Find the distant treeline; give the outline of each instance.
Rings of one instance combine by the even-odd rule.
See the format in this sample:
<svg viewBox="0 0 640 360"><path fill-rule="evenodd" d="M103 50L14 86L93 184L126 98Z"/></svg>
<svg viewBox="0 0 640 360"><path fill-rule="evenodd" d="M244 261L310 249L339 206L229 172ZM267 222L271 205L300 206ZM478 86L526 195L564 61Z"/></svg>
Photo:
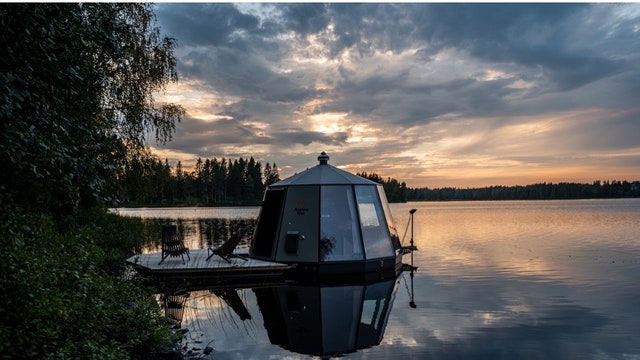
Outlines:
<svg viewBox="0 0 640 360"><path fill-rule="evenodd" d="M393 203L398 202L406 202L411 200L408 196L410 191L407 187L405 182L399 182L398 180L388 177L386 180L377 174L375 173L370 173L363 172L355 174L357 175L375 182L382 184L388 201Z"/></svg>
<svg viewBox="0 0 640 360"><path fill-rule="evenodd" d="M426 201L471 200L536 200L559 199L622 198L640 197L640 181L629 182L625 181L595 181L591 184L573 183L542 183L523 186L494 186L478 188L460 188L448 187L431 189L427 188L408 188L405 183L392 178L383 179L379 174L362 172L357 175L382 184L389 202Z"/></svg>
<svg viewBox="0 0 640 360"><path fill-rule="evenodd" d="M181 205L196 206L245 205L259 205L267 186L280 180L277 165L268 163L264 166L252 158L246 159L198 159L194 171L185 171L179 161L172 169L167 160L163 161L154 156L148 156L145 164L138 159L129 162L118 177L119 201L124 206L177 206ZM389 202L469 200L530 200L640 197L640 181L595 181L591 184L571 183L544 183L522 186L494 186L478 188L408 188L405 183L389 177L386 179L375 173L362 172L357 175L382 184Z"/></svg>
<svg viewBox="0 0 640 360"><path fill-rule="evenodd" d="M255 205L260 203L266 186L280 180L277 165L267 163L264 167L252 157L248 159L240 158L235 160L219 159L197 159L194 171L184 171L180 160L173 169L166 159L164 162L153 156L148 156L145 164L137 160L130 161L120 174L118 183L119 189L119 202L126 206L156 205L171 206L175 205L206 206L235 205Z"/></svg>
<svg viewBox="0 0 640 360"><path fill-rule="evenodd" d="M544 183L522 186L494 186L479 188L457 188L449 187L432 189L426 188L408 189L407 201L433 201L456 200L537 200L562 199L620 198L640 197L640 181L613 181L595 181L591 184L573 183Z"/></svg>

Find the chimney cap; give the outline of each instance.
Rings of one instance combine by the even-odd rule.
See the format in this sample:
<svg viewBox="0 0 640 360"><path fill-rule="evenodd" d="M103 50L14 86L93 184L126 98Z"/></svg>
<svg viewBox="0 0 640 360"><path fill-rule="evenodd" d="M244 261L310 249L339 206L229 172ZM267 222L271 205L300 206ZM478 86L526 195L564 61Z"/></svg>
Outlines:
<svg viewBox="0 0 640 360"><path fill-rule="evenodd" d="M327 164L330 157L323 151L317 158L320 164Z"/></svg>

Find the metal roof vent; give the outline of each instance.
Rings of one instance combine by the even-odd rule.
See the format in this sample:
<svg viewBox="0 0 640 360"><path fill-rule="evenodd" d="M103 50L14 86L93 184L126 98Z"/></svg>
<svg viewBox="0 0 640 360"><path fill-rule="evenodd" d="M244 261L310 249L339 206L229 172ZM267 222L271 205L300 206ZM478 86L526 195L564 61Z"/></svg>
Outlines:
<svg viewBox="0 0 640 360"><path fill-rule="evenodd" d="M323 165L327 164L330 157L324 151L318 156L317 160L318 158L319 163Z"/></svg>

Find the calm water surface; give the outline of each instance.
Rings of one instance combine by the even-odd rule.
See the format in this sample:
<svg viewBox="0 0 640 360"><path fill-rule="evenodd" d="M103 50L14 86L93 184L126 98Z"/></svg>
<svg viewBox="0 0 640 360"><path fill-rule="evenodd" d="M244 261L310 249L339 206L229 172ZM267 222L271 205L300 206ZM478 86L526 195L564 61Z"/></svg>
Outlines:
<svg viewBox="0 0 640 360"><path fill-rule="evenodd" d="M204 358L220 359L309 358L308 350L323 344L358 344L352 349L343 349L345 358L387 359L392 358L427 359L640 359L640 199L611 200L463 202L431 202L391 204L395 222L402 239L409 217L409 210L415 208L414 239L419 249L414 255L414 264L419 268L412 278L406 271L393 281L344 287L266 287L229 290L200 290L190 292L179 315L183 327L190 329L186 339L196 355L207 345L215 351ZM191 248L204 248L219 241L214 233L237 226L252 226L259 208L119 209L122 215L173 220L179 223ZM338 312L330 305L332 301L343 305ZM403 243L409 244L410 229ZM360 319L360 323L351 324L351 319Z"/></svg>

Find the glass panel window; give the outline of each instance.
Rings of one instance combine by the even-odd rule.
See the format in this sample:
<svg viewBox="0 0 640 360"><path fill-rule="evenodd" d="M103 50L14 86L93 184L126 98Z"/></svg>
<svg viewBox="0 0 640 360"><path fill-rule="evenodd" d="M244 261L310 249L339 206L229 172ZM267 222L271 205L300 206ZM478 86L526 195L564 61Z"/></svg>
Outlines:
<svg viewBox="0 0 640 360"><path fill-rule="evenodd" d="M323 345L323 352L328 353L340 353L353 351L356 347L357 335L363 295L363 286L345 286L343 287L327 287L321 288L322 339Z"/></svg>
<svg viewBox="0 0 640 360"><path fill-rule="evenodd" d="M358 341L357 348L361 348L374 346L380 343L391 310L391 306L394 300L396 281L386 281L367 286L365 292L361 319L360 320L360 327L358 333Z"/></svg>
<svg viewBox="0 0 640 360"><path fill-rule="evenodd" d="M401 246L397 231L394 224L388 202L382 185L378 185L377 188L386 220L388 229L391 237L394 248L399 249Z"/></svg>
<svg viewBox="0 0 640 360"><path fill-rule="evenodd" d="M379 220L376 211L374 203L363 203L359 205L360 216L362 227L376 227L380 226Z"/></svg>
<svg viewBox="0 0 640 360"><path fill-rule="evenodd" d="M364 185L357 185L355 188L363 240L367 259L386 257L394 256L394 251L389 234L383 211L378 194L376 186Z"/></svg>
<svg viewBox="0 0 640 360"><path fill-rule="evenodd" d="M320 261L333 261L362 260L364 257L357 221L357 216L352 186L348 185L325 185L321 187L321 196L320 238L319 249Z"/></svg>
<svg viewBox="0 0 640 360"><path fill-rule="evenodd" d="M273 249L278 233L278 228L285 191L282 189L273 189L267 191L264 197L264 201L258 218L256 234L251 247L252 255L256 257L271 259L273 258Z"/></svg>

